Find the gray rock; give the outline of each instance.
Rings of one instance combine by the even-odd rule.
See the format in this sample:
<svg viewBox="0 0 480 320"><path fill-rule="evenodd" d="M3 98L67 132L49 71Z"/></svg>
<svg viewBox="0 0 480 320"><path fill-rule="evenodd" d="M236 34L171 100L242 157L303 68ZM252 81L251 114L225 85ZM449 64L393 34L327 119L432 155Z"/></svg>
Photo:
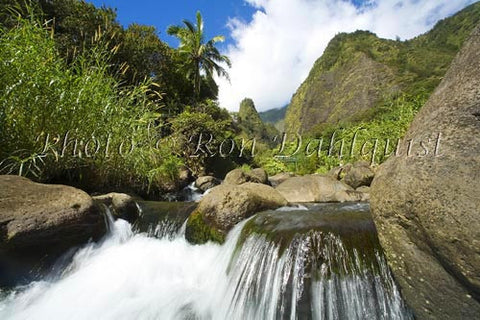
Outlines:
<svg viewBox="0 0 480 320"><path fill-rule="evenodd" d="M135 222L139 215L139 210L135 201L141 199L134 197L127 194L113 192L104 195L92 196L93 200L106 206L110 209L112 213L116 218L120 218L125 220L131 223Z"/></svg>
<svg viewBox="0 0 480 320"><path fill-rule="evenodd" d="M391 268L402 289L403 295L418 319L479 319L480 309L480 196L477 186L480 179L480 25L455 59L442 82L415 118L404 139L418 142L413 145L410 157L404 154L390 159L380 167L372 184L371 197L372 213ZM420 141L430 149L427 156Z"/></svg>
<svg viewBox="0 0 480 320"><path fill-rule="evenodd" d="M269 181L272 186L275 187L277 186L286 180L294 176L294 174L290 173L280 173L273 176L269 177Z"/></svg>
<svg viewBox="0 0 480 320"><path fill-rule="evenodd" d="M360 201L361 197L360 193L357 194L352 188L340 181L336 180L330 176L314 175L307 175L305 176L293 177L285 181L275 188L276 190L286 198L288 202L293 203L320 202L333 202L356 201Z"/></svg>
<svg viewBox="0 0 480 320"><path fill-rule="evenodd" d="M237 168L227 173L224 180L224 184L239 185L248 182L250 178L248 174L243 170L239 168Z"/></svg>
<svg viewBox="0 0 480 320"><path fill-rule="evenodd" d="M50 185L35 183L23 177L0 175L0 246L8 250L30 250L50 252L59 251L84 243L92 238L97 239L105 233L106 228L103 215L90 196L84 192L75 188L61 185Z"/></svg>
<svg viewBox="0 0 480 320"><path fill-rule="evenodd" d="M343 166L339 166L331 169L328 173L328 175L337 180L341 180L341 174L344 169L344 167Z"/></svg>
<svg viewBox="0 0 480 320"><path fill-rule="evenodd" d="M238 185L248 182L259 183L264 184L268 184L268 175L264 169L260 168L253 169L249 171L246 171L240 168L238 168L229 172L225 177L224 182L225 184Z"/></svg>
<svg viewBox="0 0 480 320"><path fill-rule="evenodd" d="M250 177L250 182L265 184L269 184L269 181L267 172L262 168L256 168L247 173Z"/></svg>
<svg viewBox="0 0 480 320"><path fill-rule="evenodd" d="M188 219L186 229L186 239L193 243L204 243L210 240L219 242L223 242L228 231L241 221L249 217L258 212L269 209L274 209L287 205L286 199L272 187L262 184L248 182L240 185L223 184L212 189L200 202L197 208Z"/></svg>
<svg viewBox="0 0 480 320"><path fill-rule="evenodd" d="M363 186L356 188L356 192L357 191L364 193L370 193L371 188L368 186Z"/></svg>
<svg viewBox="0 0 480 320"><path fill-rule="evenodd" d="M335 193L335 201L333 202L368 202L370 199L370 194L359 191L353 190L342 190Z"/></svg>
<svg viewBox="0 0 480 320"><path fill-rule="evenodd" d="M354 164L350 167L348 171L345 171L345 174L343 178L343 181L350 186L355 189L362 186L369 186L373 180L375 173L370 167L368 162L361 161Z"/></svg>
<svg viewBox="0 0 480 320"><path fill-rule="evenodd" d="M221 182L220 180L212 176L204 176L197 178L197 180L195 182L195 186L203 192L216 186L220 184Z"/></svg>

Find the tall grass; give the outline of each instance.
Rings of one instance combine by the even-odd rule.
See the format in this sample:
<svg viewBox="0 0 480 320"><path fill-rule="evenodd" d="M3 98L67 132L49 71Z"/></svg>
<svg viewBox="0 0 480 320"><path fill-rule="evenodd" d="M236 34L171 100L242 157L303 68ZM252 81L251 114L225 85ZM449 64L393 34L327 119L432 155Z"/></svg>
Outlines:
<svg viewBox="0 0 480 320"><path fill-rule="evenodd" d="M41 181L68 180L78 184L95 184L106 187L127 186L133 189L161 188L162 181L176 180L181 162L168 148L158 140L158 129L159 105L148 96L155 93L150 89L155 85L148 80L138 86L125 88L111 73L112 67L109 63L110 54L101 40L91 51L82 54L68 65L57 51L50 28L33 20L19 20L16 28L0 31L0 149L1 173L26 175Z"/></svg>

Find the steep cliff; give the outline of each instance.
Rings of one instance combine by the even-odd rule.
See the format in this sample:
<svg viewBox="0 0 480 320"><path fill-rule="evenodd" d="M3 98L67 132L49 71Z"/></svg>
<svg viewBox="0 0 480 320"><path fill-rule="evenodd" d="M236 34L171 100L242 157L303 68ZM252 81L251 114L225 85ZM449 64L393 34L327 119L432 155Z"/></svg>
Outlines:
<svg viewBox="0 0 480 320"><path fill-rule="evenodd" d="M422 92L431 93L441 81L452 61L468 36L480 21L480 3L475 3L449 18L442 20L428 33L407 41L381 39L371 32L359 31L350 34L340 33L332 39L322 55L315 63L308 77L293 96L287 111L285 121L286 130L290 132L307 132L326 124L350 123L371 118L375 109L394 96L403 93L414 95Z"/></svg>
<svg viewBox="0 0 480 320"><path fill-rule="evenodd" d="M260 116L255 107L253 100L248 98L246 98L241 102L238 114L237 121L238 125L241 130L249 139L254 137L264 142L270 142L276 134L278 134L277 130L274 128L272 124L267 124L263 122Z"/></svg>

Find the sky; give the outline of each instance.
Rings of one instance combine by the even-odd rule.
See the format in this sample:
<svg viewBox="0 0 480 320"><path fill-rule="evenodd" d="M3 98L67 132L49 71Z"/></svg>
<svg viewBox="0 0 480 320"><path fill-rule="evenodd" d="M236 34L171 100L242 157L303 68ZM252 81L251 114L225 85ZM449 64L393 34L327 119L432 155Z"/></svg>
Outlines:
<svg viewBox="0 0 480 320"><path fill-rule="evenodd" d="M217 0L89 0L98 6L105 5L117 9L118 21L126 27L133 22L156 26L162 40L175 47L179 44L176 40L165 33L169 25L180 24L184 18L195 22L195 11L200 10L204 18L206 34L208 38L218 35L225 35L226 42L220 46L220 50L231 58L230 82L224 79L218 79L220 105L232 111L237 111L242 98L248 97L254 100L257 110L263 111L284 106L288 104L292 96L307 76L314 63L322 54L329 41L339 32L352 32L356 30L369 30L384 38L406 40L428 31L440 20L459 11L477 0Z"/></svg>

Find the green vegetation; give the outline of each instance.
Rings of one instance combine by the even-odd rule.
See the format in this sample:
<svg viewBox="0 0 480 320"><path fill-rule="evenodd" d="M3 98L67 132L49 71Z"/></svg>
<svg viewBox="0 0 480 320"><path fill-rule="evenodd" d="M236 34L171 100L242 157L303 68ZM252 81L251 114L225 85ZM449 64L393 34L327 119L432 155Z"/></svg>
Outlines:
<svg viewBox="0 0 480 320"><path fill-rule="evenodd" d="M299 174L318 173L325 173L337 166L361 160L367 161L373 164L380 164L395 152L397 144L405 152L405 142L400 141L416 114L428 99L428 94L424 93L413 96L401 95L384 102L384 104L375 109L376 114L372 115L373 119L354 123L349 123L343 126L337 125L320 125L309 134L303 135L300 143L296 136L288 136L285 149L281 153L279 149L264 151L255 158L256 164L262 167L271 175L283 172L294 172ZM277 156L285 155L287 159Z"/></svg>
<svg viewBox="0 0 480 320"><path fill-rule="evenodd" d="M359 31L350 34L340 33L332 39L321 58L314 65L308 77L295 94L287 111L286 120L286 129L290 132L308 132L320 124L344 126L348 123L357 123L373 119L371 109L379 109L397 96L403 94L414 96L432 93L446 72L451 62L473 29L480 21L480 3L475 3L455 15L440 22L429 32L409 41L397 41L381 39L371 32Z"/></svg>
<svg viewBox="0 0 480 320"><path fill-rule="evenodd" d="M177 180L177 173L170 164L182 162L170 153L155 147L156 140L154 120L158 117L158 106L148 97L157 94L149 89L153 84L150 80L133 87L122 87L117 79L109 75L108 53L100 42L95 48L78 56L68 65L60 56L47 29L35 22L20 19L14 29L2 31L0 41L0 55L2 59L0 65L0 114L2 133L0 137L0 151L3 173L16 173L34 177L42 181L68 180L82 185L92 183L99 187L128 185L135 189L147 189L156 180Z"/></svg>
<svg viewBox="0 0 480 320"><path fill-rule="evenodd" d="M273 109L258 113L263 122L267 123L274 124L284 119L288 105L287 106L280 108Z"/></svg>
<svg viewBox="0 0 480 320"><path fill-rule="evenodd" d="M280 132L283 132L285 129L285 121L284 121L288 105L282 108L273 109L262 112L259 113L260 117L264 123L272 125Z"/></svg>
<svg viewBox="0 0 480 320"><path fill-rule="evenodd" d="M150 198L181 189L192 177L208 174L223 178L228 171L242 165L246 168L264 167L269 174L290 171L298 173L326 172L335 166L362 159L380 164L392 152L397 139L401 138L415 115L448 69L451 61L474 26L480 22L480 4L474 4L456 15L441 22L429 33L405 42L380 39L370 32L358 31L351 34L339 34L333 39L288 107L286 122L289 135L282 149L282 136L272 123L283 129L281 122L286 108L259 114L252 99L243 99L238 113L230 114L219 106L217 100L218 88L213 79L213 74L228 77L225 67L231 64L215 47L224 37L218 36L208 41L204 40L204 21L198 11L195 24L185 19L182 26L171 26L167 32L181 40L179 48L172 48L162 41L154 27L132 24L126 29L118 23L114 9L100 8L81 0L4 0L0 5L0 173L20 174L41 182L57 182L76 186L91 192L124 191ZM301 145L291 133L298 129L304 130ZM351 151L352 140L359 140Z"/></svg>
<svg viewBox="0 0 480 320"><path fill-rule="evenodd" d="M194 107L186 107L185 111L174 118L170 120L172 133L171 136L175 142L175 148L181 155L185 159L185 163L191 172L197 175L201 175L214 170L221 170L221 167L216 169L214 164L218 164L220 153L220 143L228 139L233 139L234 135L231 128L232 120L228 112L219 108L216 102L208 100ZM224 166L229 166L228 160L234 161L234 158L227 157L227 151L225 151L225 162Z"/></svg>
<svg viewBox="0 0 480 320"><path fill-rule="evenodd" d="M185 183L187 169L195 175L235 166L232 160L209 154L191 157L191 148L184 143L197 134L211 134L220 140L233 137L232 117L216 103L216 87L210 71L226 72L212 62L217 61L215 44L220 38L203 43L203 22L199 14L196 28L201 46L199 50L206 53L198 65L206 74L196 78L196 86L184 68L189 64L184 42L178 50L170 47L160 40L154 28L135 24L123 29L118 23L113 10L105 8L99 9L83 1L71 0L70 1L7 1L0 5L0 14L3 18L0 31L0 173L25 175L38 181L71 184L89 191L105 192L111 190L134 192L147 197L156 197L165 192L177 190ZM208 84L199 96L199 81Z"/></svg>
<svg viewBox="0 0 480 320"><path fill-rule="evenodd" d="M251 138L255 137L259 141L264 143L271 146L271 140L274 136L278 134L277 130L270 124L265 124L260 117L260 116L255 107L253 100L248 98L246 98L241 102L237 116L237 124L239 128L246 138Z"/></svg>
<svg viewBox="0 0 480 320"><path fill-rule="evenodd" d="M222 76L228 78L228 72L218 63L223 63L230 67L230 62L229 58L221 54L215 46L219 42L224 42L224 36L216 36L210 40L205 42L204 37L204 26L202 17L200 12L196 13L196 25L187 20L182 21L186 27L174 26L170 26L167 31L171 35L173 35L180 40L180 46L178 50L180 57L183 61L182 66L183 70L187 77L192 80L196 98L200 97L202 79L201 72L204 71L207 77L207 83L213 83L213 73L216 72L218 76Z"/></svg>
<svg viewBox="0 0 480 320"><path fill-rule="evenodd" d="M189 242L199 244L203 244L209 241L217 242L221 244L225 242L225 235L220 232L214 228L209 226L205 223L204 218L202 213L198 211L194 211L187 220L186 231L185 237Z"/></svg>

